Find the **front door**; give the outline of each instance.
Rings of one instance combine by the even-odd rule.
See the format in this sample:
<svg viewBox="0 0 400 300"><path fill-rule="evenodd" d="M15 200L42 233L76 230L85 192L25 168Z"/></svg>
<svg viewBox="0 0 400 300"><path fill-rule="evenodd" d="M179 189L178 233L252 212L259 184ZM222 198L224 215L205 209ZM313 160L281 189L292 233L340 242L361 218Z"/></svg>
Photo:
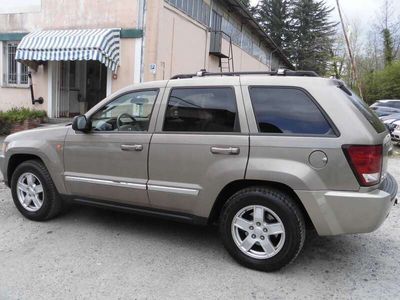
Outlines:
<svg viewBox="0 0 400 300"><path fill-rule="evenodd" d="M149 156L149 176L148 189L150 201L153 207L202 216L207 216L219 192L229 183L236 180L244 179L248 156L249 138L248 131L238 79L230 78L225 80L231 84L227 86L207 86L205 82L202 86L192 87L172 87L167 89L160 110L156 131L152 139ZM171 84L179 84L178 81Z"/></svg>
<svg viewBox="0 0 400 300"><path fill-rule="evenodd" d="M145 90L126 92L117 97L88 118L92 123L92 131L89 133L75 132L71 129L68 134L65 143L64 157L65 165L65 180L67 191L77 197L113 201L130 204L148 205L148 198L146 188L148 178L147 159L151 134L154 129L155 120L150 120L154 105L159 94L161 94L159 89Z"/></svg>

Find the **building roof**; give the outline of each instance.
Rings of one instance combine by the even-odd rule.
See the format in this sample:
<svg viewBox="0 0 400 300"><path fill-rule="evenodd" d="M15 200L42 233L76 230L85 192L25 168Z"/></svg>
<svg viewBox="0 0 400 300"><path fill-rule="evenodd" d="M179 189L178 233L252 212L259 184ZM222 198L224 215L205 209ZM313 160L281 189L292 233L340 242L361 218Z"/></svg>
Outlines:
<svg viewBox="0 0 400 300"><path fill-rule="evenodd" d="M249 26L253 28L265 41L271 49L275 50L280 59L286 64L288 68L294 69L295 68L283 52L283 50L279 47L276 44L265 31L260 25L247 8L240 0L222 0L225 4L243 18Z"/></svg>

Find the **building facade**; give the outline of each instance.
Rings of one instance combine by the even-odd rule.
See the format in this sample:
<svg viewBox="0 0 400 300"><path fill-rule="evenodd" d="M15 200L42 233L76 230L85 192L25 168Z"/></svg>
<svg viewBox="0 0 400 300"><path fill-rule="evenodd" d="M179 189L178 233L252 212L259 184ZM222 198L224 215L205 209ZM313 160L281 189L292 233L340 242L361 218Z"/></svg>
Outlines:
<svg viewBox="0 0 400 300"><path fill-rule="evenodd" d="M260 28L243 5L237 0L60 0L34 0L16 1L0 0L0 83L0 110L7 110L14 107L27 107L46 110L51 118L69 118L85 112L106 96L128 85L145 81L167 79L176 74L193 73L202 69L215 72L226 71L259 71L291 67L290 63L269 37ZM32 104L28 73L32 74L35 98L42 97L44 102Z"/></svg>

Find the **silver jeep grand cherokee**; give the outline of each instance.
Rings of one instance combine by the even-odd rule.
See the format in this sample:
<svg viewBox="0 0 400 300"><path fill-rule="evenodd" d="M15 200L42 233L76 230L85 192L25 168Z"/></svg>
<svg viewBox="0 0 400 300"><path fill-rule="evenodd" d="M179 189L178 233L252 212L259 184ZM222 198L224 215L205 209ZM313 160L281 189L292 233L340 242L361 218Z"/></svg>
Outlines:
<svg viewBox="0 0 400 300"><path fill-rule="evenodd" d="M396 201L397 183L386 171L391 140L385 127L363 102L339 81L316 77L312 72L229 73L225 75L201 72L193 75L179 75L168 81L150 82L126 88L108 97L83 116L76 117L71 125L33 130L11 135L6 138L0 162L6 185L11 188L15 205L25 217L39 222L56 216L67 202L75 202L169 218L197 224L217 223L226 249L240 263L251 268L267 271L277 270L294 260L302 248L305 238L307 223L315 229L319 235L332 235L371 232L380 226Z"/></svg>

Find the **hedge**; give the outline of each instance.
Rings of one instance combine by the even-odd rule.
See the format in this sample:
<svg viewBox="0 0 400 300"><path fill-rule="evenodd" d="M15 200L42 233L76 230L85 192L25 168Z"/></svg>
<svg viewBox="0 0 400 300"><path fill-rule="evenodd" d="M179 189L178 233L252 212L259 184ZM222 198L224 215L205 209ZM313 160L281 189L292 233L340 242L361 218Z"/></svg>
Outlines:
<svg viewBox="0 0 400 300"><path fill-rule="evenodd" d="M47 114L46 111L40 110L34 110L26 108L14 108L4 112L0 110L0 135L8 135L10 132L13 125L21 123L27 120L33 120L38 119L43 120L47 118Z"/></svg>

